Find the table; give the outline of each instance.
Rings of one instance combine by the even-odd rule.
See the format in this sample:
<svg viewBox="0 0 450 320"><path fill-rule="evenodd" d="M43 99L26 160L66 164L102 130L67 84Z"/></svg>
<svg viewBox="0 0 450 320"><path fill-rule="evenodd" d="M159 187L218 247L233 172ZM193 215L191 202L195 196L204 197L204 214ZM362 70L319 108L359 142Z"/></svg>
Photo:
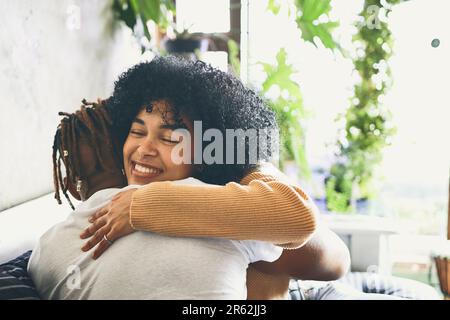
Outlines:
<svg viewBox="0 0 450 320"><path fill-rule="evenodd" d="M351 271L372 272L376 272L380 274L391 275L392 262L389 244L389 236L398 233L398 228L393 220L386 218L353 214L347 215L330 213L321 215L321 220L344 241L349 249L351 257Z"/></svg>

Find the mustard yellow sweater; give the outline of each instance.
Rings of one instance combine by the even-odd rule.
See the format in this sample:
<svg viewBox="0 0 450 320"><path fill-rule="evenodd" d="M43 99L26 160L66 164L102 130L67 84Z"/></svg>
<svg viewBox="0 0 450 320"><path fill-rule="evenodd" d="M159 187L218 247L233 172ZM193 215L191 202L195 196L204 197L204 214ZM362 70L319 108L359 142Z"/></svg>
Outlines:
<svg viewBox="0 0 450 320"><path fill-rule="evenodd" d="M214 186L178 185L169 181L152 183L134 192L130 212L130 221L134 229L154 232L169 235L193 237L220 237L239 240L258 240L271 242L287 249L300 247L309 239L315 230L316 224L316 207L311 199L300 187L280 181L279 177L258 171L245 176L239 184L231 182L223 186ZM250 266L247 273L248 299L269 299L284 298L287 294L289 279L288 275L271 275L263 273Z"/></svg>

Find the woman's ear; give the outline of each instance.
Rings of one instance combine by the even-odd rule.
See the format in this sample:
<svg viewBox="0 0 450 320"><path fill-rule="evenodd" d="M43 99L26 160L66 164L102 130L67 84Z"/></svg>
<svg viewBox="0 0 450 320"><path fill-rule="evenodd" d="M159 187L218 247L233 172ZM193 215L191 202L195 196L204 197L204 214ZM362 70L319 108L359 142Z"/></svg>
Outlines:
<svg viewBox="0 0 450 320"><path fill-rule="evenodd" d="M75 187L72 183L68 182L67 177L64 177L64 184L68 186L68 190L73 197L79 201L81 201L81 198L79 194L76 189L76 185Z"/></svg>

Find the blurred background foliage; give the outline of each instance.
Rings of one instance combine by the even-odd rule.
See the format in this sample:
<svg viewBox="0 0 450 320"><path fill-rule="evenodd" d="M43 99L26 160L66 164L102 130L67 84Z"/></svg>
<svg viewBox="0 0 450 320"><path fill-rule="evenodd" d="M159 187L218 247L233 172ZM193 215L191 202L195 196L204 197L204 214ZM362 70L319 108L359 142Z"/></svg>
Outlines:
<svg viewBox="0 0 450 320"><path fill-rule="evenodd" d="M388 61L392 53L392 37L386 20L391 8L402 0L365 0L363 8L355 24L357 31L353 38L353 55L346 52L335 38L333 32L339 25L339 21L331 20L330 13L332 9L331 0L268 0L266 9L277 15L284 5L300 31L301 40L312 44L319 50L323 49L338 52L352 60L355 69L359 76L359 81L354 87L354 94L345 113L338 115L337 120L345 120L345 127L336 142L338 146L335 163L331 165L324 183L325 187L327 206L330 211L343 212L353 212L357 201L371 198L377 193L373 186L373 181L376 177L376 170L382 159L382 149L389 144L389 139L395 132L395 127L392 123L389 108L383 106L383 99L391 83ZM306 157L304 124L308 117L303 102L301 88L292 76L299 71L290 63L286 50L282 48L278 51L274 64L259 62L265 73L265 79L262 84L261 94L276 113L281 132L280 164L281 168L288 161L294 161L298 168L299 178L305 181L311 180L312 174ZM132 29L140 44L143 51L149 50L161 52L150 47L151 34L148 29L148 22L152 21L160 30L166 30L173 22L176 10L173 0L114 0L113 7L116 19L123 22ZM239 76L239 45L231 39L228 43L229 61L235 73ZM276 91L276 96L270 93Z"/></svg>
<svg viewBox="0 0 450 320"><path fill-rule="evenodd" d="M377 178L377 170L382 160L382 154L383 148L389 145L391 137L395 132L395 127L391 119L391 113L388 107L384 106L383 101L387 91L392 84L390 68L388 63L392 53L393 42L387 21L387 17L393 6L401 0L365 0L363 8L355 25L358 31L353 37L354 51L351 58L359 77L354 89L354 95L351 99L349 108L337 118L345 121L345 132L339 135L338 145L339 150L336 156L336 162L331 166L329 175L326 181L326 188L327 206L331 211L344 212L350 212L355 210L357 201L364 201L372 198L376 195L373 180Z"/></svg>

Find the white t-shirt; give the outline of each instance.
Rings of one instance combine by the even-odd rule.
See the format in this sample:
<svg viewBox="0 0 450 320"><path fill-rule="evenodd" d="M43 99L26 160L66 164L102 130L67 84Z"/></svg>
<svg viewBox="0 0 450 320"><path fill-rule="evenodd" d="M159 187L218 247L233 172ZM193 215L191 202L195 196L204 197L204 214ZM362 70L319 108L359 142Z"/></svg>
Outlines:
<svg viewBox="0 0 450 320"><path fill-rule="evenodd" d="M31 256L28 267L28 271L41 297L45 299L246 299L246 270L249 263L261 260L272 262L280 257L283 249L270 243L258 241L241 241L216 238L191 238L166 236L150 232L138 231L116 240L96 261L91 258L95 248L83 253L80 249L87 240L80 239L79 234L89 225L88 218L98 209L109 203L113 196L119 192L136 186L128 186L122 189L115 188L102 190L96 193L88 200L78 206L66 220L52 227L41 237ZM178 183L197 183L198 179L188 178Z"/></svg>

